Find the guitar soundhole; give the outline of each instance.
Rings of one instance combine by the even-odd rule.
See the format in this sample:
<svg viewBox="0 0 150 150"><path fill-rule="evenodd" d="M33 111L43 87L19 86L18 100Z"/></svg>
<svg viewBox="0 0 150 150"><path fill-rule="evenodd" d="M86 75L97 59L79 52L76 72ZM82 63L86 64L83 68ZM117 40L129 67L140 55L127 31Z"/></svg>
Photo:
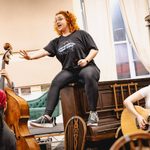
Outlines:
<svg viewBox="0 0 150 150"><path fill-rule="evenodd" d="M149 114L147 121L149 125L150 123L150 115Z"/></svg>
<svg viewBox="0 0 150 150"><path fill-rule="evenodd" d="M145 129L143 130L148 130L149 128L149 124L146 124Z"/></svg>
<svg viewBox="0 0 150 150"><path fill-rule="evenodd" d="M147 131L148 130L150 130L150 114L147 119L148 124L146 124Z"/></svg>

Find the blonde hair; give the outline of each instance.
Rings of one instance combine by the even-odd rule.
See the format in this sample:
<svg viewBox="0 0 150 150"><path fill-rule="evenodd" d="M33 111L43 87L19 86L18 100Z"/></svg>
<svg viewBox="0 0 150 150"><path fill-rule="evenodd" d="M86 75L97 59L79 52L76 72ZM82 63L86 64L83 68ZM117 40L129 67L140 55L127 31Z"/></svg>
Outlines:
<svg viewBox="0 0 150 150"><path fill-rule="evenodd" d="M60 12L56 13L56 16L60 14L62 14L65 18L69 27L69 30L71 33L77 30L79 30L79 27L76 21L76 18L74 14L68 11L58 11ZM54 28L58 35L62 35L61 30L60 32L57 28L57 26L55 22Z"/></svg>

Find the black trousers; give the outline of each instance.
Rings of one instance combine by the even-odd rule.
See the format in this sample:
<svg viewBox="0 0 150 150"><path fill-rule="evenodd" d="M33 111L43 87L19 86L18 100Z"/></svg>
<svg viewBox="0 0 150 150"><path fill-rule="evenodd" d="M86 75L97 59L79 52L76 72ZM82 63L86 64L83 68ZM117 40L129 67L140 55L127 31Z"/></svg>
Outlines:
<svg viewBox="0 0 150 150"><path fill-rule="evenodd" d="M98 98L98 83L100 75L100 71L96 66L92 65L89 65L83 68L79 71L75 71L63 70L57 74L55 78L53 80L51 84L50 88L48 92L47 106L46 107L45 114L51 116L55 108L59 101L59 93L62 88L68 84L74 82L78 82L79 80L83 80L85 90L87 97L89 107L91 111L95 111L96 109L97 102Z"/></svg>

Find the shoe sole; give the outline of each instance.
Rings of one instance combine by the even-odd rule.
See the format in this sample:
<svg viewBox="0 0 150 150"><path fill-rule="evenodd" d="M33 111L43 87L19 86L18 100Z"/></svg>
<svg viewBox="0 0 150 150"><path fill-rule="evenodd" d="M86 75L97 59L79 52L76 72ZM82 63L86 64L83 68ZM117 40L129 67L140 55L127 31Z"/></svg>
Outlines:
<svg viewBox="0 0 150 150"><path fill-rule="evenodd" d="M88 124L86 125L88 126L98 126L98 123L90 123Z"/></svg>
<svg viewBox="0 0 150 150"><path fill-rule="evenodd" d="M53 124L48 123L42 124L41 124L30 122L30 125L33 127L45 128L54 127Z"/></svg>

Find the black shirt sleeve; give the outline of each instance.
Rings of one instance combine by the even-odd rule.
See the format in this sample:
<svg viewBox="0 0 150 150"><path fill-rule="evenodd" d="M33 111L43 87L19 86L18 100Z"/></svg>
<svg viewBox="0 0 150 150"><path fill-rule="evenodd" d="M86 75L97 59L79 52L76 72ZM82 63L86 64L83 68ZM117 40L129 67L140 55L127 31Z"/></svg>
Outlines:
<svg viewBox="0 0 150 150"><path fill-rule="evenodd" d="M82 36L82 41L87 50L90 51L91 49L98 50L98 49L93 39L90 34L83 30L80 30L81 38Z"/></svg>
<svg viewBox="0 0 150 150"><path fill-rule="evenodd" d="M56 50L57 46L58 38L57 38L53 40L48 43L49 44L42 49L44 49L49 52L49 56L52 57L54 57L56 54Z"/></svg>

